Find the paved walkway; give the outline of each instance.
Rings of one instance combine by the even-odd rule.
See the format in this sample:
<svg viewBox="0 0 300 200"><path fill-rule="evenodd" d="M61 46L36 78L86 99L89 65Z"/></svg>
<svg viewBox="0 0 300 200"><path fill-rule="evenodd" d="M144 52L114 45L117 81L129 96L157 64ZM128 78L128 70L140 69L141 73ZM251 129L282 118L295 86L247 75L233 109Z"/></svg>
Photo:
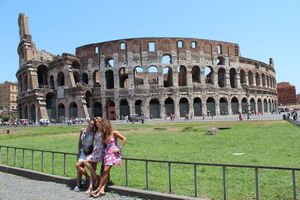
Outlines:
<svg viewBox="0 0 300 200"><path fill-rule="evenodd" d="M22 177L0 172L0 200L20 200L18 199L26 200L62 200L60 199L69 200L85 200L89 199L89 200L93 199L87 195L83 192L74 192L72 189L65 185L51 182L46 182L33 180ZM106 195L98 199L108 200L112 199L117 200L133 200L138 198L122 196L112 193L107 193Z"/></svg>

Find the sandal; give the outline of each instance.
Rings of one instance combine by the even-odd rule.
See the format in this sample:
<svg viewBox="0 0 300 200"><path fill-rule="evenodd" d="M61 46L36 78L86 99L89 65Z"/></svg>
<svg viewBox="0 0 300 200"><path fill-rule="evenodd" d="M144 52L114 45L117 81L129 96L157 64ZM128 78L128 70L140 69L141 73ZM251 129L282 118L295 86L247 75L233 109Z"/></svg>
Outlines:
<svg viewBox="0 0 300 200"><path fill-rule="evenodd" d="M105 192L101 192L99 191L98 193L94 194L91 195L95 198L101 197L99 196L104 196L105 194Z"/></svg>

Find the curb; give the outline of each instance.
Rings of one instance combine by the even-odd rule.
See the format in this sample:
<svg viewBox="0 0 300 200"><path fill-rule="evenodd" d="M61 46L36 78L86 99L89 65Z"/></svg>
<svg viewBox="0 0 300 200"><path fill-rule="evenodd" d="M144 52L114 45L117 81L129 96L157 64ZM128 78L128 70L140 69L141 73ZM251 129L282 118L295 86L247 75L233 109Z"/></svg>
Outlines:
<svg viewBox="0 0 300 200"><path fill-rule="evenodd" d="M210 200L207 198L198 198L179 195L156 192L152 191L144 190L137 189L126 187L111 185L112 186L108 186L108 191L111 192L126 196L133 196L145 199L162 200ZM65 184L69 186L75 186L76 184L76 180L74 179L69 178L61 176L53 175L35 171L27 169L19 168L0 164L0 172L2 172L16 175L24 177L35 180Z"/></svg>

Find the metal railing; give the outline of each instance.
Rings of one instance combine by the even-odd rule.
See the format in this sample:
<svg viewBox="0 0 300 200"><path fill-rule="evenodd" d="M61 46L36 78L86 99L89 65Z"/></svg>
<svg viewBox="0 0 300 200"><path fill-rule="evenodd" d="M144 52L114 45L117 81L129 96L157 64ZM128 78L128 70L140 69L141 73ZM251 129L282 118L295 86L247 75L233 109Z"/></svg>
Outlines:
<svg viewBox="0 0 300 200"><path fill-rule="evenodd" d="M173 192L172 185L172 167L175 165L179 165L192 166L193 170L193 180L194 196L198 198L198 166L218 167L222 167L222 184L223 196L224 200L227 200L228 196L227 191L227 169L230 168L245 169L254 170L255 188L255 196L256 200L260 200L259 176L260 170L274 170L291 171L291 178L293 198L295 200L297 199L296 180L296 171L300 171L300 168L279 167L269 166L242 165L226 164L219 164L188 162L171 161L153 160L142 159L128 158L122 158L125 163L125 186L129 186L128 163L131 162L143 162L145 167L145 189L149 190L150 186L149 181L149 163L159 163L167 165L168 183L168 192L171 193ZM17 150L22 150L22 166L24 169L24 152L27 151L31 152L31 168L33 171L34 161L34 152L41 152L41 170L43 173L44 165L44 153L51 153L51 170L52 174L55 174L55 155L58 154L63 155L63 175L67 176L66 175L66 160L67 156L74 157L74 164L77 158L77 154L73 153L60 152L56 151L47 151L35 149L14 147L10 146L6 146L0 145L0 165L2 162L2 150L6 148L6 160L7 166L9 163L9 149L13 149L13 166L16 166ZM75 169L73 164L72 167Z"/></svg>

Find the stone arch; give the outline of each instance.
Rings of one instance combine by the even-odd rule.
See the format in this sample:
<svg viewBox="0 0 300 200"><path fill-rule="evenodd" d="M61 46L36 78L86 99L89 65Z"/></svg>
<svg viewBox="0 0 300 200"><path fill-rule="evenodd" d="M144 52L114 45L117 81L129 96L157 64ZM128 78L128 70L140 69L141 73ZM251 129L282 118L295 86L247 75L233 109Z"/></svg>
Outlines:
<svg viewBox="0 0 300 200"><path fill-rule="evenodd" d="M106 85L106 89L114 89L114 74L112 70L107 70L106 72L105 70Z"/></svg>
<svg viewBox="0 0 300 200"><path fill-rule="evenodd" d="M218 56L217 61L217 65L225 65L225 58L222 56Z"/></svg>
<svg viewBox="0 0 300 200"><path fill-rule="evenodd" d="M257 101L258 110L258 113L263 113L262 101L259 97Z"/></svg>
<svg viewBox="0 0 300 200"><path fill-rule="evenodd" d="M148 77L148 81L149 85L154 85L158 84L158 68L155 66L153 65L149 67L148 70L148 74L147 72Z"/></svg>
<svg viewBox="0 0 300 200"><path fill-rule="evenodd" d="M201 77L200 79L201 75L201 74L199 66L193 66L192 69L192 82L200 83L201 81Z"/></svg>
<svg viewBox="0 0 300 200"><path fill-rule="evenodd" d="M50 120L56 120L57 116L56 118L56 100L57 98L55 93L51 92L50 92L46 94L46 107L49 119Z"/></svg>
<svg viewBox="0 0 300 200"><path fill-rule="evenodd" d="M129 104L127 100L128 99L121 99L120 102L120 106L119 104L120 110L120 117L127 116L131 115L130 114L130 109Z"/></svg>
<svg viewBox="0 0 300 200"><path fill-rule="evenodd" d="M30 114L29 121L30 119L32 123L35 123L37 121L36 116L36 108L34 104L33 103L30 107Z"/></svg>
<svg viewBox="0 0 300 200"><path fill-rule="evenodd" d="M214 72L212 67L210 66L206 66L204 70L205 76L205 83L208 84L214 84Z"/></svg>
<svg viewBox="0 0 300 200"><path fill-rule="evenodd" d="M179 102L180 117L185 117L189 115L189 103L187 98L181 98Z"/></svg>
<svg viewBox="0 0 300 200"><path fill-rule="evenodd" d="M102 114L102 104L99 102L94 102L93 109L94 107L94 117L100 116L100 117L104 116Z"/></svg>
<svg viewBox="0 0 300 200"><path fill-rule="evenodd" d="M74 61L73 60L72 65L71 67L75 69L79 69L79 71L81 66L80 63L78 61Z"/></svg>
<svg viewBox="0 0 300 200"><path fill-rule="evenodd" d="M149 103L150 112L150 116L151 120L153 118L160 118L160 104L158 99L151 99Z"/></svg>
<svg viewBox="0 0 300 200"><path fill-rule="evenodd" d="M220 88L225 87L226 83L226 72L224 68L222 66L218 71L218 84Z"/></svg>
<svg viewBox="0 0 300 200"><path fill-rule="evenodd" d="M242 68L240 71L240 83L241 85L245 85L246 83L246 74L244 70Z"/></svg>
<svg viewBox="0 0 300 200"><path fill-rule="evenodd" d="M88 85L89 77L88 79L88 74L84 72L83 72L81 76L81 79L84 84Z"/></svg>
<svg viewBox="0 0 300 200"><path fill-rule="evenodd" d="M75 71L73 73L75 84L79 84L80 82L80 77L79 72Z"/></svg>
<svg viewBox="0 0 300 200"><path fill-rule="evenodd" d="M76 103L75 102L71 102L69 105L69 117L70 119L75 118L79 117L78 116L78 107Z"/></svg>
<svg viewBox="0 0 300 200"><path fill-rule="evenodd" d="M169 87L173 86L173 71L171 67L165 67L163 70L163 77L164 87Z"/></svg>
<svg viewBox="0 0 300 200"><path fill-rule="evenodd" d="M61 71L60 71L57 76L57 85L60 86L64 86L65 84L65 77L63 72Z"/></svg>
<svg viewBox="0 0 300 200"><path fill-rule="evenodd" d="M197 98L194 98L193 103L194 112L194 116L201 116L203 115L202 108L202 102L200 98L199 97L195 97Z"/></svg>
<svg viewBox="0 0 300 200"><path fill-rule="evenodd" d="M94 87L98 87L101 86L100 81L100 74L99 70L95 70L93 73L93 79Z"/></svg>
<svg viewBox="0 0 300 200"><path fill-rule="evenodd" d="M250 86L254 85L254 79L253 72L252 71L248 71L248 77L249 85L252 85Z"/></svg>
<svg viewBox="0 0 300 200"><path fill-rule="evenodd" d="M250 111L254 113L256 113L256 103L254 98L251 98L250 101Z"/></svg>
<svg viewBox="0 0 300 200"><path fill-rule="evenodd" d="M266 81L265 74L263 72L261 76L262 80L262 86L265 87L266 85Z"/></svg>
<svg viewBox="0 0 300 200"><path fill-rule="evenodd" d="M29 105L25 105L24 110L24 117L25 119L29 119L28 106Z"/></svg>
<svg viewBox="0 0 300 200"><path fill-rule="evenodd" d="M123 67L119 69L119 80L120 88L128 88L128 75L127 71L125 67Z"/></svg>
<svg viewBox="0 0 300 200"><path fill-rule="evenodd" d="M135 103L135 114L142 115L142 100L136 100Z"/></svg>
<svg viewBox="0 0 300 200"><path fill-rule="evenodd" d="M182 65L182 66L179 67L178 80L178 86L187 86L187 71L186 67Z"/></svg>
<svg viewBox="0 0 300 200"><path fill-rule="evenodd" d="M248 112L248 104L247 99L245 96L242 100L242 113L247 114Z"/></svg>
<svg viewBox="0 0 300 200"><path fill-rule="evenodd" d="M215 115L216 115L216 114L215 99L211 97L209 97L206 102L207 106L207 114L208 116Z"/></svg>
<svg viewBox="0 0 300 200"><path fill-rule="evenodd" d="M43 88L47 86L48 86L48 67L44 65L41 65L37 67L37 71L38 81L39 88Z"/></svg>
<svg viewBox="0 0 300 200"><path fill-rule="evenodd" d="M266 113L268 112L268 104L267 99L264 99L263 104L264 104L263 108L265 114Z"/></svg>
<svg viewBox="0 0 300 200"><path fill-rule="evenodd" d="M172 62L171 55L169 54L164 54L162 57L162 64L172 64Z"/></svg>
<svg viewBox="0 0 300 200"><path fill-rule="evenodd" d="M266 77L266 85L269 89L270 85L270 80L268 74Z"/></svg>
<svg viewBox="0 0 300 200"><path fill-rule="evenodd" d="M63 121L64 123L65 115L65 105L61 103L58 105L58 121L62 123Z"/></svg>
<svg viewBox="0 0 300 200"><path fill-rule="evenodd" d="M175 114L175 110L174 101L171 97L169 97L165 100L164 105L165 103L165 114L166 116L170 116L174 114Z"/></svg>
<svg viewBox="0 0 300 200"><path fill-rule="evenodd" d="M88 110L89 116L93 116L94 115L93 112L94 108L93 110L93 97L92 92L88 90L89 91L86 91L85 95L86 105Z"/></svg>
<svg viewBox="0 0 300 200"><path fill-rule="evenodd" d="M273 111L272 105L270 98L268 101L269 109L268 107L268 112L272 112L272 109Z"/></svg>
<svg viewBox="0 0 300 200"><path fill-rule="evenodd" d="M50 77L50 88L53 89L55 88L54 77L52 74Z"/></svg>
<svg viewBox="0 0 300 200"><path fill-rule="evenodd" d="M231 68L229 72L230 74L230 84L231 88L237 88L237 73L235 68Z"/></svg>
<svg viewBox="0 0 300 200"><path fill-rule="evenodd" d="M238 114L239 112L239 103L237 98L235 97L234 96L231 100L231 104L232 114Z"/></svg>
<svg viewBox="0 0 300 200"><path fill-rule="evenodd" d="M108 57L108 58L105 59L105 66L108 67L114 67L114 62L113 58Z"/></svg>
<svg viewBox="0 0 300 200"><path fill-rule="evenodd" d="M134 85L136 86L145 84L144 83L144 71L142 67L138 66L136 68L135 66L133 73L134 71Z"/></svg>
<svg viewBox="0 0 300 200"><path fill-rule="evenodd" d="M220 115L228 115L228 102L226 98L225 97L221 97L223 98L220 98L220 103L219 101L220 109Z"/></svg>
<svg viewBox="0 0 300 200"><path fill-rule="evenodd" d="M116 118L115 105L114 101L110 100L107 100L106 105L106 115L108 120L115 120Z"/></svg>
<svg viewBox="0 0 300 200"><path fill-rule="evenodd" d="M260 78L260 74L257 72L255 75L256 82L256 86L260 86L261 84Z"/></svg>

